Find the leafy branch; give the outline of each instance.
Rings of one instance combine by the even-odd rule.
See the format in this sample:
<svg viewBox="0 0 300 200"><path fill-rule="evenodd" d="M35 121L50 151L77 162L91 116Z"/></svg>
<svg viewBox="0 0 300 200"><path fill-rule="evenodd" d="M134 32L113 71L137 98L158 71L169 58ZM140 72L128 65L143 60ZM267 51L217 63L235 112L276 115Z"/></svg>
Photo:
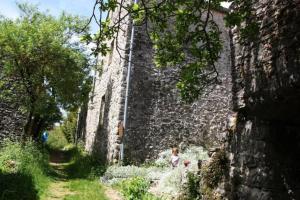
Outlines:
<svg viewBox="0 0 300 200"><path fill-rule="evenodd" d="M207 86L218 82L219 73L215 65L222 49L222 43L220 39L220 31L218 26L213 19L213 11L220 9L221 0L163 0L159 1L151 0L141 0L137 3L125 0L96 0L94 6L94 10L97 6L101 12L100 20L98 20L99 32L93 36L88 35L85 41L90 42L96 42L97 46L94 50L95 55L99 53L104 56L114 48L122 59L127 59L123 56L126 49L122 49L119 44L119 36L120 32L125 32L126 27L132 23L136 26L143 26L153 46L154 52L154 63L159 67L175 67L179 69L179 77L177 87L180 91L182 99L187 102L191 102L198 98ZM249 5L251 5L251 1L247 2L243 0L232 0L231 2L241 6L234 12L230 12L226 18L228 26L240 25L250 14ZM253 35L250 28L255 26L250 25L244 29L244 35ZM102 19L103 12L107 14L106 19ZM114 45L110 47L107 45L110 40ZM92 17L97 21L94 11Z"/></svg>

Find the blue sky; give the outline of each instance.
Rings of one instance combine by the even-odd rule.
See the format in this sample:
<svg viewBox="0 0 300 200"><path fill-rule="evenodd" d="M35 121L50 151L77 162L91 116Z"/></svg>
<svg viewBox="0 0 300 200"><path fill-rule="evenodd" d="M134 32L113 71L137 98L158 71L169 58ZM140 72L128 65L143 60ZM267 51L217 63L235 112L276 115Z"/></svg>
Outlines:
<svg viewBox="0 0 300 200"><path fill-rule="evenodd" d="M49 10L50 14L54 15L58 15L63 11L65 11L69 13L87 17L90 17L93 7L95 0L0 0L0 14L13 19L17 18L19 15L19 11L16 5L16 2L27 2L33 4L38 5L41 10L44 11ZM95 22L92 25L92 30L94 33L97 29Z"/></svg>

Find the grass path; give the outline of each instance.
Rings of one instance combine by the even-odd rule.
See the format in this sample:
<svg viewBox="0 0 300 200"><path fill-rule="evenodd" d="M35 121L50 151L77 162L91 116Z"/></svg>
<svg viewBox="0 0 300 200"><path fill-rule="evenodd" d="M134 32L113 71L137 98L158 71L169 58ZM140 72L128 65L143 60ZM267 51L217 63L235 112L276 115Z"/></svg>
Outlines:
<svg viewBox="0 0 300 200"><path fill-rule="evenodd" d="M66 169L70 162L70 156L64 152L62 151L52 151L50 155L50 166L53 168L52 179L47 192L43 198L41 199L44 200L54 200L63 199L68 195L74 195L75 193L70 190L69 185L70 180L68 179L68 175L66 171Z"/></svg>
<svg viewBox="0 0 300 200"><path fill-rule="evenodd" d="M71 156L68 152L60 151L53 151L50 155L50 164L53 168L53 172L51 175L51 182L46 193L42 196L41 200L122 200L118 192L117 192L111 188L100 185L99 181L95 180L80 178L71 178L70 173L69 175L68 168L71 163Z"/></svg>

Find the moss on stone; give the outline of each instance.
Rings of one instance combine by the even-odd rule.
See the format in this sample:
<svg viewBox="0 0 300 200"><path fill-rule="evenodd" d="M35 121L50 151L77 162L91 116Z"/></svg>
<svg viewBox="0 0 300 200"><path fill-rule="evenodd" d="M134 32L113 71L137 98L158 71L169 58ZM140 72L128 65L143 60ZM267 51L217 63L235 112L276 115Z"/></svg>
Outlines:
<svg viewBox="0 0 300 200"><path fill-rule="evenodd" d="M219 151L214 153L210 161L207 165L203 166L201 174L202 174L202 178L204 186L205 186L212 189L216 188L221 181L225 174L228 169L228 159L226 155L225 150L221 150Z"/></svg>

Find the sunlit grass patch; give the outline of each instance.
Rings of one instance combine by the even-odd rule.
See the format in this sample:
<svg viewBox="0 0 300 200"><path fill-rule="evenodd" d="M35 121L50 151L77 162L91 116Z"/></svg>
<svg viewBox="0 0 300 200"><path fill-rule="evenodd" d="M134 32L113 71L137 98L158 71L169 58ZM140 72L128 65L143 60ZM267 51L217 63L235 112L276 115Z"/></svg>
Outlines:
<svg viewBox="0 0 300 200"><path fill-rule="evenodd" d="M108 200L104 193L104 188L100 185L99 181L95 180L77 179L73 180L71 180L68 185L71 192L73 192L75 193L71 195L67 195L64 199L65 200Z"/></svg>

